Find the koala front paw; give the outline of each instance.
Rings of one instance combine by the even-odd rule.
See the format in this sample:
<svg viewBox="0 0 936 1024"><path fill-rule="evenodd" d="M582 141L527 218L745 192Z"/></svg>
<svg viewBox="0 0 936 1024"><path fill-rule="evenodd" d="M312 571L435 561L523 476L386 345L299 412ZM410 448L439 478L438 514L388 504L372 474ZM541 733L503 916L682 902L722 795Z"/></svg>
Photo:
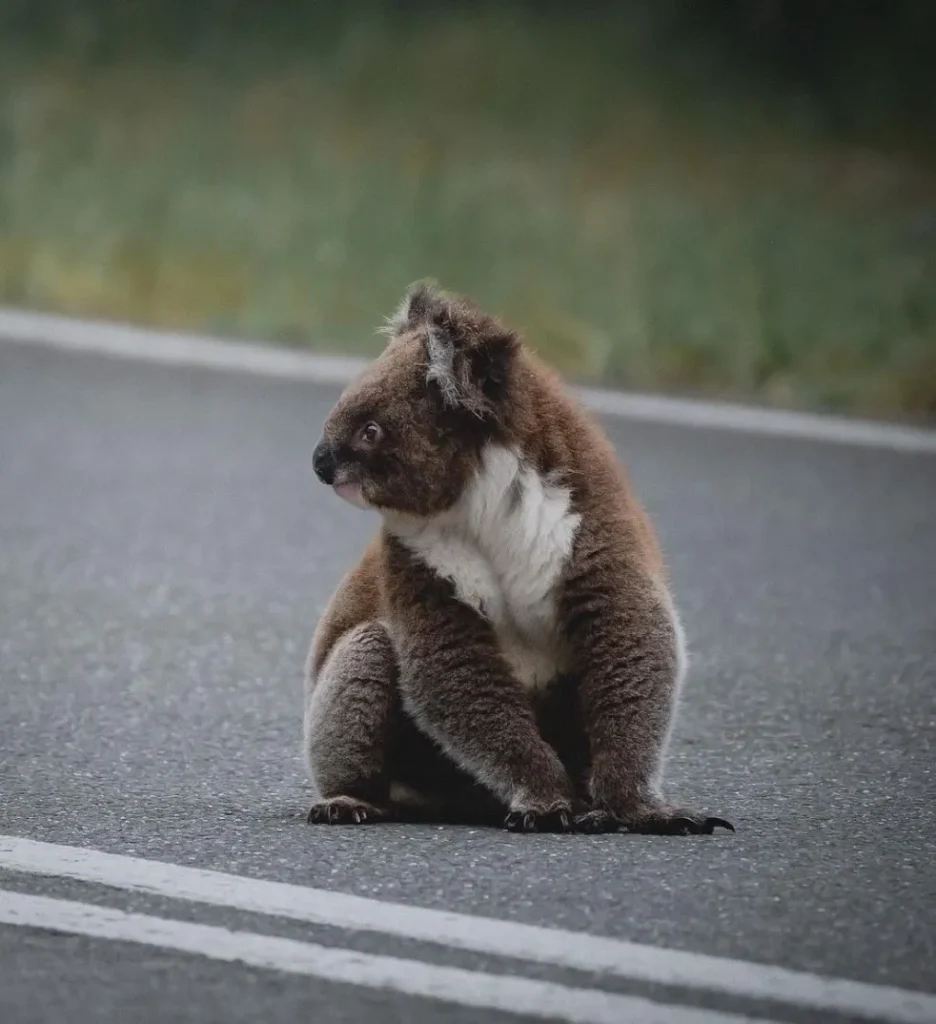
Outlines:
<svg viewBox="0 0 936 1024"><path fill-rule="evenodd" d="M720 817L705 816L692 810L661 804L643 808L621 816L622 822L629 832L645 834L666 835L689 835L712 834L717 826L735 832L732 822Z"/></svg>
<svg viewBox="0 0 936 1024"><path fill-rule="evenodd" d="M511 811L507 816L504 822L504 827L507 831L528 833L537 832L550 832L554 833L569 832L573 830L573 819L571 809L567 807L561 806L542 811L538 810L521 810Z"/></svg>
<svg viewBox="0 0 936 1024"><path fill-rule="evenodd" d="M606 810L594 809L576 816L573 823L575 831L587 834L604 834L616 832L621 828L621 822L612 814Z"/></svg>
<svg viewBox="0 0 936 1024"><path fill-rule="evenodd" d="M361 824L386 820L389 816L388 812L365 801L349 796L335 796L314 804L310 809L307 816L307 822L311 824Z"/></svg>

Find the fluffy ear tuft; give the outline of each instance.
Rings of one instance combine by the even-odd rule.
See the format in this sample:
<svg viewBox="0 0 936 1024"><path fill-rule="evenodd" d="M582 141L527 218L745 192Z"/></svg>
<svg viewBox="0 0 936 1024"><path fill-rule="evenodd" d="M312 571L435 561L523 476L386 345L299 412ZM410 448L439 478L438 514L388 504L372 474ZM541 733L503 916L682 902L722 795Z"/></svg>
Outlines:
<svg viewBox="0 0 936 1024"><path fill-rule="evenodd" d="M380 328L380 332L391 336L426 324L433 318L433 314L444 304L445 299L434 280L426 279L410 285L397 309L386 321L385 325Z"/></svg>
<svg viewBox="0 0 936 1024"><path fill-rule="evenodd" d="M516 334L479 309L465 297L443 292L432 279L415 282L407 290L400 305L381 330L390 337L409 331L422 333L426 362L426 382L437 391L445 409L466 411L482 419L497 418L506 397L510 364L520 342Z"/></svg>
<svg viewBox="0 0 936 1024"><path fill-rule="evenodd" d="M481 419L498 418L507 395L510 364L519 344L517 336L510 331L498 330L476 334L461 335L444 326L433 326L428 329L425 344L427 363L426 382L437 388L444 406L449 409L465 411Z"/></svg>
<svg viewBox="0 0 936 1024"><path fill-rule="evenodd" d="M435 384L438 388L444 405L451 408L458 407L462 402L469 382L463 379L462 365L457 365L455 345L450 335L437 329L429 328L425 343L427 363L426 379L429 384ZM463 364L463 359L458 362Z"/></svg>

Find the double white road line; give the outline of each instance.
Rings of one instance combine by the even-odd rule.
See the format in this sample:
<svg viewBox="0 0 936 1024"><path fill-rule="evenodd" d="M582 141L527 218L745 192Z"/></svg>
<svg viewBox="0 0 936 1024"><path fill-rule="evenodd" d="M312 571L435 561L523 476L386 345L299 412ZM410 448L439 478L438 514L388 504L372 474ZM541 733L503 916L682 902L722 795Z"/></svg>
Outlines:
<svg viewBox="0 0 936 1024"><path fill-rule="evenodd" d="M218 960L482 1009L585 1024L732 1024L784 1017L786 1012L804 1010L890 1024L932 1024L936 1019L936 996L711 956L664 949L580 933L385 902L345 894L8 836L0 836L0 871L68 879L345 930L372 932L447 948L588 973L590 984L611 979L661 985L686 992L700 991L758 1005L756 1015L716 1011L606 991L598 988L542 981L509 974L465 969L206 925L0 888L0 925L17 925L62 933L152 946Z"/></svg>

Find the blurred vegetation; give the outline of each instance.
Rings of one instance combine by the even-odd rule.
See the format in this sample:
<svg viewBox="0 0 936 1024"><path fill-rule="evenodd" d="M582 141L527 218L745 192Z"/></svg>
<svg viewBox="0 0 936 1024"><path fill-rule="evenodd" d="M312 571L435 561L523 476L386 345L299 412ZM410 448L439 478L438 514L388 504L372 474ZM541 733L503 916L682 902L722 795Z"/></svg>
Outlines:
<svg viewBox="0 0 936 1024"><path fill-rule="evenodd" d="M879 414L936 414L936 4L817 4L776 0L665 0L625 3L325 3L152 0L0 0L0 303L371 353L381 344L373 332L412 279L428 276L473 295L526 330L530 343L571 377L604 383Z"/></svg>

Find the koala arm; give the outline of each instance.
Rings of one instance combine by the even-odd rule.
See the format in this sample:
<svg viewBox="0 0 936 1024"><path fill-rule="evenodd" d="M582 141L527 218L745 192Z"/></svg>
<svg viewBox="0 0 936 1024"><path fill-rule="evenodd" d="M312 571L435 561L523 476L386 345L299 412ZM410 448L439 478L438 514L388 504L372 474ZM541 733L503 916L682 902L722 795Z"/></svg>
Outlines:
<svg viewBox="0 0 936 1024"><path fill-rule="evenodd" d="M522 831L569 828L571 824L572 784L556 752L540 737L530 700L497 648L493 629L483 616L456 597L453 586L418 559L398 549L389 592L393 634L400 667L399 683L404 706L424 732L433 738L455 762L496 795L509 809L506 827Z"/></svg>
<svg viewBox="0 0 936 1024"><path fill-rule="evenodd" d="M561 601L561 614L579 676L579 698L589 745L590 760L589 789L596 818L609 815L632 831L658 833L712 832L716 824L733 830L731 823L666 803L661 792L663 763L686 663L682 629L661 573L640 559L640 545L614 544L587 534L581 537L567 574Z"/></svg>

